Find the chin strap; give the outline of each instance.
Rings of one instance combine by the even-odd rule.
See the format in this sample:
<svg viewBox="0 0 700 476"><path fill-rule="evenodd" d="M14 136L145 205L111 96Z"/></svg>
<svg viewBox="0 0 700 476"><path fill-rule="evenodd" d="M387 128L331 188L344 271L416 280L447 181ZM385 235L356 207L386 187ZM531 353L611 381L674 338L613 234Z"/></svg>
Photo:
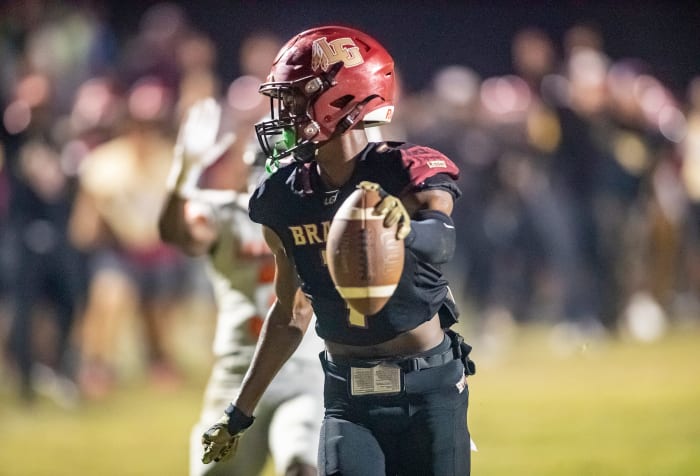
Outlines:
<svg viewBox="0 0 700 476"><path fill-rule="evenodd" d="M293 156L295 161L303 163L307 163L313 160L315 157L318 145L310 141L302 141L294 150Z"/></svg>

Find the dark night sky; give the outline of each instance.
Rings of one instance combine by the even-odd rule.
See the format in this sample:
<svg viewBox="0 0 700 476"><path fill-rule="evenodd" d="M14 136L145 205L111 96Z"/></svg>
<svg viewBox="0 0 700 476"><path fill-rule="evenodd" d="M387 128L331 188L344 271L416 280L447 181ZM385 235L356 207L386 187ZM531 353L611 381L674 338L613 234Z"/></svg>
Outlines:
<svg viewBox="0 0 700 476"><path fill-rule="evenodd" d="M596 24L603 33L606 52L614 59L633 57L648 61L653 72L678 94L682 94L689 79L700 72L700 7L698 2L660 1L567 1L555 2L533 1L395 1L369 0L325 1L276 1L188 0L176 2L183 7L197 27L209 33L217 43L220 53L220 70L225 80L233 79L237 73L237 50L240 40L249 32L259 29L267 29L286 39L299 31L318 25L335 23L358 27L381 41L392 54L408 88L415 89L426 85L434 71L441 66L458 62L471 67L485 77L510 72L510 41L515 31L526 26L540 26L558 43L565 29L581 21ZM152 1L119 2L112 12L112 19L123 32L135 28L138 16Z"/></svg>

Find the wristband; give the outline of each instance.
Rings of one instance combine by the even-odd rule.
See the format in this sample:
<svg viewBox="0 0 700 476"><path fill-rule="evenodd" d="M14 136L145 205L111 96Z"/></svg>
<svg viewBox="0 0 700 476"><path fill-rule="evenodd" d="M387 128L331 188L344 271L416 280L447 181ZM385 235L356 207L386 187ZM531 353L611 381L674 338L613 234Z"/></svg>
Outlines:
<svg viewBox="0 0 700 476"><path fill-rule="evenodd" d="M255 420L255 416L247 416L234 405L231 402L226 409L225 413L228 417L227 430L231 436L235 436L251 426Z"/></svg>

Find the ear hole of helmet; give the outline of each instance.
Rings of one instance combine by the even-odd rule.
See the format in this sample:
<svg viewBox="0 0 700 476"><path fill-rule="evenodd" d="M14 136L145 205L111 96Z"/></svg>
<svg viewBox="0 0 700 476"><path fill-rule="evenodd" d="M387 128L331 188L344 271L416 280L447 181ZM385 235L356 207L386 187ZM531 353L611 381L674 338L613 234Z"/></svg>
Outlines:
<svg viewBox="0 0 700 476"><path fill-rule="evenodd" d="M289 90L281 92L281 101L283 108L279 111L281 116L283 111L285 113L292 117L299 116L305 114L307 105L307 100L301 93L294 89L289 89Z"/></svg>
<svg viewBox="0 0 700 476"><path fill-rule="evenodd" d="M341 109L345 108L354 98L354 96L352 95L345 95L341 97L336 99L330 103L330 105L336 108Z"/></svg>

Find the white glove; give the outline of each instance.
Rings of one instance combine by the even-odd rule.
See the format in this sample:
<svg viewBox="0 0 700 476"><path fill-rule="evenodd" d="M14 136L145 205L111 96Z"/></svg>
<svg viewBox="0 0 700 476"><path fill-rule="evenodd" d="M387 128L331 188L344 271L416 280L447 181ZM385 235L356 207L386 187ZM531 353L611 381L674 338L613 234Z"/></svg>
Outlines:
<svg viewBox="0 0 700 476"><path fill-rule="evenodd" d="M221 119L221 106L212 98L206 98L195 103L188 111L179 130L174 152L174 162L168 182L169 189L180 192L188 192L195 188L203 170L214 163L231 145L235 140L235 134L229 132L224 134L217 140Z"/></svg>

